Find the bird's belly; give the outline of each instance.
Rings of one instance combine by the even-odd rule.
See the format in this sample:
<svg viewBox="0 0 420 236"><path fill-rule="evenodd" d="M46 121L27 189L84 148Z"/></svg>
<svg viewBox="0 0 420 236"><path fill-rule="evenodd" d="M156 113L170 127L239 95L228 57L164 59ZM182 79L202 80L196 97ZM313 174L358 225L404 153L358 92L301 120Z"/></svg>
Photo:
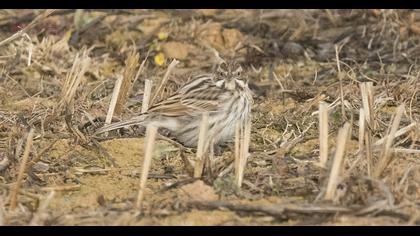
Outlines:
<svg viewBox="0 0 420 236"><path fill-rule="evenodd" d="M222 111L209 114L209 127L207 139L213 139L214 143L217 144L224 142L232 141L235 133L235 128L238 121L242 122L249 116L251 107L249 101L243 97L234 104L227 104ZM165 127L172 131L170 132L179 142L188 147L197 147L198 141L201 118L201 116L193 116L189 117L184 117L180 119L178 118L177 122Z"/></svg>

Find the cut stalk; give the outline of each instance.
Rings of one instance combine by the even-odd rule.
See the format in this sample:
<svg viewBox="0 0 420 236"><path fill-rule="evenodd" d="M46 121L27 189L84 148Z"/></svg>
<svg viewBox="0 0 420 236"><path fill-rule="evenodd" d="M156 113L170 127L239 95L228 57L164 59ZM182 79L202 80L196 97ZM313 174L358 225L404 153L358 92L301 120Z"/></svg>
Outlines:
<svg viewBox="0 0 420 236"><path fill-rule="evenodd" d="M325 102L321 102L319 106L319 133L320 151L319 149L320 157L320 163L321 167L325 168L327 162L328 156L328 106Z"/></svg>
<svg viewBox="0 0 420 236"><path fill-rule="evenodd" d="M123 79L121 84L120 89L116 103L114 114L119 117L122 113L127 100L132 90L132 88L136 79L136 70L139 65L138 60L139 62L139 54L134 51L132 51L127 57L127 58L125 62L125 69L123 73Z"/></svg>
<svg viewBox="0 0 420 236"><path fill-rule="evenodd" d="M239 156L238 168L236 174L236 184L238 188L240 188L242 184L244 172L249 154L250 135L251 133L251 120L249 119L243 124L241 124L240 146L239 151L240 155Z"/></svg>
<svg viewBox="0 0 420 236"><path fill-rule="evenodd" d="M345 149L347 141L349 137L351 126L348 122L339 130L337 138L337 144L334 159L329 178L328 182L325 196L325 200L333 200L335 196L336 190L339 180L340 173L342 169L342 165L345 154Z"/></svg>
<svg viewBox="0 0 420 236"><path fill-rule="evenodd" d="M145 85L143 97L141 113L146 113L149 107L151 93L153 82L150 80L146 79L145 81Z"/></svg>
<svg viewBox="0 0 420 236"><path fill-rule="evenodd" d="M376 168L374 173L374 177L379 178L392 159L392 148L391 148L394 142L395 136L396 133L400 123L404 109L404 105L403 104L399 106L398 106L395 117L394 118L391 125L391 128L387 137L385 141L383 152L381 156L381 158L378 163L378 167Z"/></svg>
<svg viewBox="0 0 420 236"><path fill-rule="evenodd" d="M155 140L158 128L154 125L150 123L147 127L145 141L144 154L145 152L144 157L141 175L139 186L139 191L137 196L137 200L135 205L139 210L142 205L144 194L145 188L152 159L153 151L155 143Z"/></svg>
<svg viewBox="0 0 420 236"><path fill-rule="evenodd" d="M105 122L106 124L110 124L112 120L115 109L120 91L123 80L124 79L123 76L119 76L116 82L114 87L113 92L108 110Z"/></svg>
<svg viewBox="0 0 420 236"><path fill-rule="evenodd" d="M202 174L203 170L205 155L205 149L208 133L208 128L209 124L208 119L209 121L209 116L207 112L203 114L202 119L200 125L199 136L197 148L197 158L195 163L194 174L194 178L200 178Z"/></svg>
<svg viewBox="0 0 420 236"><path fill-rule="evenodd" d="M29 159L29 155L33 144L33 140L34 130L32 127L28 134L26 141L25 147L22 159L19 169L17 180L15 185L12 191L11 190L10 201L10 209L13 210L16 208L17 204L17 198L25 172L26 168L26 165Z"/></svg>

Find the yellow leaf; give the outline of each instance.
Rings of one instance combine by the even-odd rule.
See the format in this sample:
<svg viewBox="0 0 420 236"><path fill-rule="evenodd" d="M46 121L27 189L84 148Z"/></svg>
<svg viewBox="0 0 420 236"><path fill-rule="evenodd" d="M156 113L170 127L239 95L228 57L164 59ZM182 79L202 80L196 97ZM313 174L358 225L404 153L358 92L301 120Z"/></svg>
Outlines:
<svg viewBox="0 0 420 236"><path fill-rule="evenodd" d="M158 39L162 41L166 40L168 37L168 33L164 32L159 32L158 35Z"/></svg>
<svg viewBox="0 0 420 236"><path fill-rule="evenodd" d="M157 65L162 66L165 62L166 61L164 53L161 52L159 53L154 57L154 61Z"/></svg>
<svg viewBox="0 0 420 236"><path fill-rule="evenodd" d="M69 29L71 30L66 31L63 37L63 40L67 41L70 40L71 37L74 31L75 30Z"/></svg>

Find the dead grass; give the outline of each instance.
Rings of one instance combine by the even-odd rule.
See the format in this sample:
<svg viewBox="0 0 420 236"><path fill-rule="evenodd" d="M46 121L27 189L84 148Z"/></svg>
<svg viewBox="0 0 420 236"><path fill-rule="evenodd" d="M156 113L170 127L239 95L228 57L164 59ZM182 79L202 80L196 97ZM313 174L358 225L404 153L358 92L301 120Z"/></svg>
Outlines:
<svg viewBox="0 0 420 236"><path fill-rule="evenodd" d="M176 11L142 10L114 11L90 10L80 11L62 10L39 12L28 10L6 10L0 12L0 184L0 225L177 225L185 220L187 225L290 225L305 224L328 225L420 225L418 202L420 198L419 157L420 117L419 102L420 70L416 60L420 55L419 38L420 12L416 10L388 10L188 10ZM148 147L146 160L142 127L133 127L96 139L90 135L102 122L126 118L147 110L148 106L172 93L195 74L210 72L218 60L236 59L243 64L244 74L254 93L255 103L249 142L239 138L210 162L213 176L209 177L205 167L202 175L194 172L193 160L203 156L172 141L157 140L153 151ZM109 158L115 159L116 165L110 165Z"/></svg>

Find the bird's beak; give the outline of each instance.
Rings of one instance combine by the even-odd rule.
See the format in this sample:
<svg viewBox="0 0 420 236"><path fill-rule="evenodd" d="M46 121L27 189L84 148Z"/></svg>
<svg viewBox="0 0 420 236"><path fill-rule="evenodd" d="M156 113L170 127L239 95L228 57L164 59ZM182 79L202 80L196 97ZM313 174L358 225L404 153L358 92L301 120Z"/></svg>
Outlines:
<svg viewBox="0 0 420 236"><path fill-rule="evenodd" d="M226 79L225 82L225 88L229 89L230 90L236 89L235 88L235 79L233 78L228 78L230 79Z"/></svg>

